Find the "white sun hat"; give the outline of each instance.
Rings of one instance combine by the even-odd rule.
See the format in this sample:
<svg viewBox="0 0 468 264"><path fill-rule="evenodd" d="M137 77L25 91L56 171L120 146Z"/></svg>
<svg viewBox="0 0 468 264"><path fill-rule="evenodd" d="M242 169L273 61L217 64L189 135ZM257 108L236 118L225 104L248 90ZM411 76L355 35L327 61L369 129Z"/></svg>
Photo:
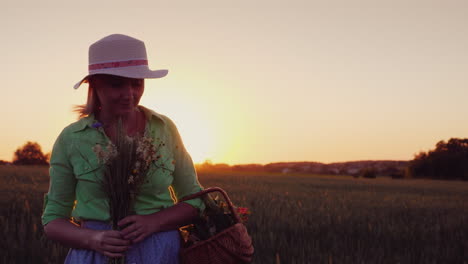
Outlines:
<svg viewBox="0 0 468 264"><path fill-rule="evenodd" d="M169 71L165 69L159 70L150 70L148 66L148 62L146 50L144 42L128 36L120 34L113 34L99 40L91 45L89 48L89 57L88 74L73 86L75 90L92 75L99 74L106 74L138 79L153 78L160 78L166 76Z"/></svg>

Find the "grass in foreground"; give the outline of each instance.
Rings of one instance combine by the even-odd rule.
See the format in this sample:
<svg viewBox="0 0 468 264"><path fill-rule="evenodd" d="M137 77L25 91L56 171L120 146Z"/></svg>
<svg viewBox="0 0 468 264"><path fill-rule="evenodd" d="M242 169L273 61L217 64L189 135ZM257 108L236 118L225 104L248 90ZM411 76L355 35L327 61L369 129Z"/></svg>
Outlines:
<svg viewBox="0 0 468 264"><path fill-rule="evenodd" d="M244 173L202 173L198 175L203 187L218 186L226 190L236 205L249 207L252 212L247 225L253 239L256 252L254 263L462 263L468 263L468 183L425 180L356 179L349 177ZM3 233L0 242L0 263L62 263L68 249L44 239L40 223L43 195L47 190L48 182L47 167L20 167L0 166L0 196L1 207L0 225Z"/></svg>

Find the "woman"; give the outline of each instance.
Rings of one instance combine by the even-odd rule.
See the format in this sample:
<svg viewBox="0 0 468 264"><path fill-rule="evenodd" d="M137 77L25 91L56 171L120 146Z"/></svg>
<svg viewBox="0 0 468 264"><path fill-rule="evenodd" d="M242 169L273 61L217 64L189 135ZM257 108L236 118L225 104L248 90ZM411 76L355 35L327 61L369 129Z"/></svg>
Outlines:
<svg viewBox="0 0 468 264"><path fill-rule="evenodd" d="M106 263L108 257L126 257L128 263L178 263L178 255L180 243L178 228L188 223L204 210L204 206L199 198L175 204L171 195L180 198L202 190L190 156L186 151L176 127L171 119L138 105L144 90L144 78L161 78L167 74L167 70L149 71L145 46L142 41L124 35L116 34L105 37L89 47L89 74L74 86L75 90L84 82L89 82L88 99L87 104L79 110L81 119L62 130L54 145L50 162L50 188L45 197L42 221L47 237L72 248L67 257L65 263ZM109 206L109 199L102 187L105 167L95 150L97 145L107 146L118 139L116 123L120 123L123 130L130 137L141 135L149 136L158 146L158 159L151 160L145 178L140 187L133 206L134 214L124 218L117 223L123 230L111 230ZM72 218L80 222L79 226L70 221Z"/></svg>

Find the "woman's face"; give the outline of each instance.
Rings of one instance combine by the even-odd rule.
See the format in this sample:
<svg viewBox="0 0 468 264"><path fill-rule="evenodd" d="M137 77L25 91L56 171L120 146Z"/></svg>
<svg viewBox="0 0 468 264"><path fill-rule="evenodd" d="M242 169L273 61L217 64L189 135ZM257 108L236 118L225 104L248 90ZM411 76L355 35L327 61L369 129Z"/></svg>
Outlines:
<svg viewBox="0 0 468 264"><path fill-rule="evenodd" d="M96 75L91 77L90 82L95 90L101 104L102 110L114 115L118 116L127 114L134 110L136 106L138 106L140 99L144 91L144 79L137 79L108 75Z"/></svg>

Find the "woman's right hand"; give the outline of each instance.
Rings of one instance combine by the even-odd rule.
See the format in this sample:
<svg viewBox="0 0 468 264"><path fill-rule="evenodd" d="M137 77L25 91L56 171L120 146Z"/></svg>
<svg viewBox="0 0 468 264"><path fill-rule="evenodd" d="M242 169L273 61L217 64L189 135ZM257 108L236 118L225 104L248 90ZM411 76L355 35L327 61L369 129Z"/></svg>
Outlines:
<svg viewBox="0 0 468 264"><path fill-rule="evenodd" d="M106 256L111 257L123 257L125 252L129 249L131 244L129 240L125 240L119 231L113 230L97 230L91 235L89 245L90 249L98 252Z"/></svg>

